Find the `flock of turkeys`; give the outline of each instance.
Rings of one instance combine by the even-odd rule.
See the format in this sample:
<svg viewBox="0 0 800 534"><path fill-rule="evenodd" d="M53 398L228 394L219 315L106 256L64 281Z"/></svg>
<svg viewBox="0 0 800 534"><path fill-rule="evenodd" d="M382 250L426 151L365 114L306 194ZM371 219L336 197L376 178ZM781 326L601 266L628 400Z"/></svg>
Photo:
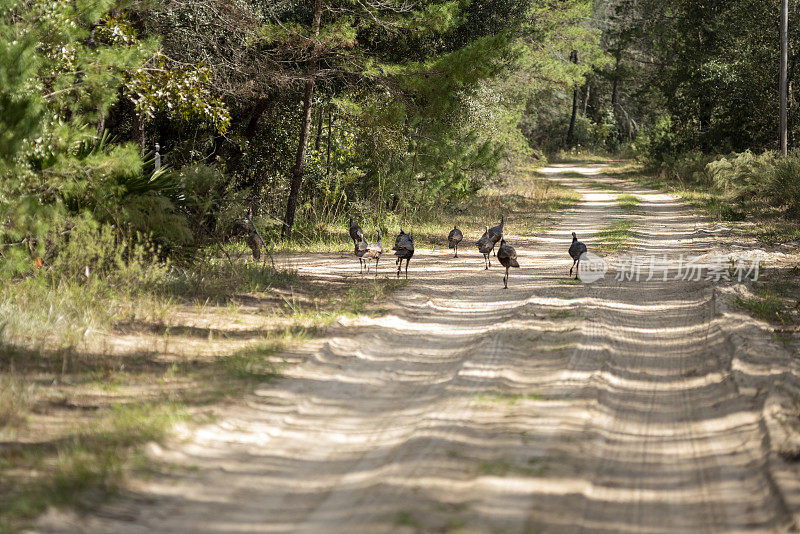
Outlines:
<svg viewBox="0 0 800 534"><path fill-rule="evenodd" d="M504 282L504 288L508 288L509 269L513 267L520 267L514 247L506 243L503 231L506 218L502 214L500 224L494 227L485 226L485 232L475 244L480 252L484 257L484 264L487 271L491 266L490 257L499 241L499 247L496 252L496 258L505 269ZM375 275L377 276L378 263L383 251L381 240L382 235L379 229L377 233L377 241L373 243L367 242L362 228L350 218L349 223L349 234L354 244L354 252L360 263L360 273L369 272L371 261L375 260ZM401 275L403 260L405 260L405 275L408 279L408 264L414 253L414 243L413 234L405 232L401 226L399 235L395 238L395 244L392 249L396 257L397 277ZM581 256L587 252L586 245L577 240L576 233L572 232L573 240L568 252L573 259L573 264L570 270L570 277L575 268L577 279ZM456 225L448 236L449 248L455 250L454 258L458 258L458 247L463 238L463 233Z"/></svg>

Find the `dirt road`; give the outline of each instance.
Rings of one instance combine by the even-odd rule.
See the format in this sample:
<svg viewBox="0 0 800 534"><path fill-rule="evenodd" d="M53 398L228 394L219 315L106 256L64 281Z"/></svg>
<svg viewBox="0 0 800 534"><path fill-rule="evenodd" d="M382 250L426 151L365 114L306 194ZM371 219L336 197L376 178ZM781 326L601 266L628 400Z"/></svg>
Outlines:
<svg viewBox="0 0 800 534"><path fill-rule="evenodd" d="M658 255L675 273L682 255L728 253L732 246L726 230L700 220L672 197L606 178L592 165L547 168L553 178L580 191L584 199L544 236L518 235L510 219L507 239L517 247L521 269L512 272L509 290L503 291L501 270L482 271L482 259L470 245L457 260L446 250L418 250L409 270L413 282L393 298L383 318L346 320L325 339L305 346L285 378L260 386L246 406L231 409L215 423L188 430L165 449L152 446L151 455L189 467L172 478L137 482L127 497L87 519L50 514L39 522L39 532L191 532L195 534L234 532L719 532L795 530L800 499L797 464L784 460L797 446L796 368L782 348L761 326L726 304L725 287L708 280L619 280L613 265L604 278L591 284L565 284L571 261L566 253L573 230L593 249L595 232L616 221L629 218L636 234L627 253ZM321 276L352 275L358 263L318 256L296 267ZM640 198L639 211L621 211L608 183Z"/></svg>

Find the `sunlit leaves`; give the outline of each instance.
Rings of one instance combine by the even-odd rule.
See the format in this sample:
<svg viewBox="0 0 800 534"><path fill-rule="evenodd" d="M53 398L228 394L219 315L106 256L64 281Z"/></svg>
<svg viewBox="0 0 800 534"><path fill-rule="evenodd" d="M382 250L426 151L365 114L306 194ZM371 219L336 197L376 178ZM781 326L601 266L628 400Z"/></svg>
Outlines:
<svg viewBox="0 0 800 534"><path fill-rule="evenodd" d="M213 125L218 132L223 133L228 129L231 120L229 111L221 99L214 95L211 88L211 81L213 74L210 69L201 63L197 65L189 66L170 67L165 57L159 53L145 65L138 69L126 79L126 89L139 114L148 118L153 118L157 112L163 112L175 118L185 120L199 118Z"/></svg>

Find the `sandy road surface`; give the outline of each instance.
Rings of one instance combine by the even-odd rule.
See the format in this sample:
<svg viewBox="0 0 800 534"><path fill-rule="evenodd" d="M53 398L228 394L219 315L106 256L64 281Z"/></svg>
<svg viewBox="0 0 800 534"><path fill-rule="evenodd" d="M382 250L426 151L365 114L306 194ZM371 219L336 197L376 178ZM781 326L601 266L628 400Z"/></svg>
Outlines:
<svg viewBox="0 0 800 534"><path fill-rule="evenodd" d="M751 321L726 305L720 289L709 281L617 280L613 269L598 283L579 285L563 284L570 262L566 252L573 229L592 248L596 231L621 218L636 224L631 253L664 255L673 268L681 254L695 255L727 251L726 233L694 216L671 197L621 183L616 184L643 200L639 213L626 213L617 208L615 192L589 186L595 181L613 183L593 166L557 166L546 171L584 195L553 230L542 236L518 235L510 219L507 237L517 248L522 268L512 272L509 291L503 291L501 270L482 271L482 258L469 246L457 260L446 251L419 250L411 264L412 283L393 298L385 317L348 321L334 328L327 339L305 346L285 378L259 387L246 406L231 409L215 423L189 430L165 449L153 448L152 454L193 468L172 477L136 483L128 496L87 519L50 514L36 528L42 532L191 532L197 534L229 532L718 532L794 530L799 499L797 467L777 454L796 443L795 368L778 344ZM358 262L320 255L297 265L300 270L324 276L352 275Z"/></svg>

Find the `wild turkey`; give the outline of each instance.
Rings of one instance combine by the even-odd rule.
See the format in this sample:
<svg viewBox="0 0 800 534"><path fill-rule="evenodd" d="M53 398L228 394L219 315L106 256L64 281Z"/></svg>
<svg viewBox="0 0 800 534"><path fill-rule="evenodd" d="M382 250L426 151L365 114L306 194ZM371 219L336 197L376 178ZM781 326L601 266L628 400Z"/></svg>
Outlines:
<svg viewBox="0 0 800 534"><path fill-rule="evenodd" d="M261 258L261 250L264 245L264 243L258 232L253 228L248 234L246 241L247 245L251 248L254 261L259 261Z"/></svg>
<svg viewBox="0 0 800 534"><path fill-rule="evenodd" d="M352 216L349 219L349 234L354 243L354 249L357 253L359 243L363 238L364 236L362 228L354 222Z"/></svg>
<svg viewBox="0 0 800 534"><path fill-rule="evenodd" d="M504 216L505 215L501 214L501 220L500 224L488 230L487 232L493 243L494 246L502 239L504 230Z"/></svg>
<svg viewBox="0 0 800 534"><path fill-rule="evenodd" d="M359 242L355 246L355 255L359 258L360 266L360 274L363 274L366 262L363 258L366 253L368 248L368 244L364 238L362 234Z"/></svg>
<svg viewBox="0 0 800 534"><path fill-rule="evenodd" d="M486 230L482 237L475 243L481 253L484 255L485 263L485 270L488 270L491 266L489 255L493 251L494 247L494 243L489 236L489 227L485 226Z"/></svg>
<svg viewBox="0 0 800 534"><path fill-rule="evenodd" d="M455 249L455 253L454 258L458 258L458 251L457 253L459 243L463 240L463 235L461 231L454 225L454 229L450 231L448 236L449 246L450 249Z"/></svg>
<svg viewBox="0 0 800 534"><path fill-rule="evenodd" d="M381 256L383 252L381 241L381 232L382 231L378 230L378 234L377 242L368 244L365 252L363 255L363 259L365 264L370 260L374 259L376 264L375 269L375 276L377 276L378 270L378 263ZM367 264L367 273L370 267Z"/></svg>
<svg viewBox="0 0 800 534"><path fill-rule="evenodd" d="M573 260L573 264L570 270L570 276L572 275L573 267L576 271L575 278L576 280L578 278L578 274L579 266L582 255L586 253L587 249L586 245L578 240L575 232L572 232L573 239L571 245L569 249L569 253Z"/></svg>
<svg viewBox="0 0 800 534"><path fill-rule="evenodd" d="M509 271L510 267L518 268L519 264L517 260L517 254L514 248L506 243L503 237L501 237L500 246L497 252L497 257L500 263L504 266L506 270L504 278L504 288L508 289L507 283L509 275Z"/></svg>
<svg viewBox="0 0 800 534"><path fill-rule="evenodd" d="M238 222L248 234L244 241L252 251L253 259L258 262L261 258L261 250L264 246L264 242L254 224L252 221L252 208L251 206L250 214L238 220Z"/></svg>
<svg viewBox="0 0 800 534"><path fill-rule="evenodd" d="M408 276L407 272L408 268L408 264L414 253L414 248L413 235L404 233L403 229L401 228L400 233L396 239L395 245L393 248L397 257L396 264L398 267L397 272L397 276L399 279L402 266L402 261L406 259L406 266L405 271L407 280Z"/></svg>

